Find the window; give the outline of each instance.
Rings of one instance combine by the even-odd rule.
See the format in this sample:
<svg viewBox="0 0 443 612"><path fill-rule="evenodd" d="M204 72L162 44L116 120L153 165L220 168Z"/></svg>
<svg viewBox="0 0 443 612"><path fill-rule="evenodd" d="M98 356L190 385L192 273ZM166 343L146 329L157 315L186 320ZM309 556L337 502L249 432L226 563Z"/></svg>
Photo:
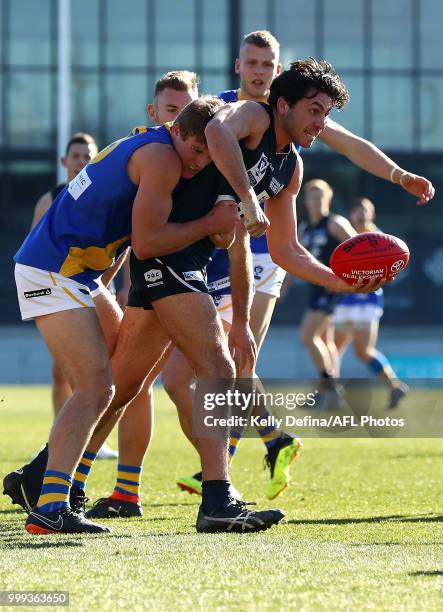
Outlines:
<svg viewBox="0 0 443 612"><path fill-rule="evenodd" d="M411 0L397 0L393 1L379 0L372 0L372 14L373 18L372 29L372 64L374 68L410 68L413 62L412 53L412 27Z"/></svg>
<svg viewBox="0 0 443 612"><path fill-rule="evenodd" d="M133 0L126 2L119 0L107 0L105 4L106 12L105 28L106 52L106 64L113 66L145 67L147 62L147 40L148 42L146 5L146 0Z"/></svg>
<svg viewBox="0 0 443 612"><path fill-rule="evenodd" d="M195 5L191 0L184 2L180 0L172 0L166 3L159 0L155 6L156 25L155 30L155 52L156 64L165 70L180 70L185 69L194 70L196 62L195 35Z"/></svg>
<svg viewBox="0 0 443 612"><path fill-rule="evenodd" d="M51 59L50 55L51 39L52 39L50 5L49 0L40 0L36 2L33 0L20 0L20 2L10 2L10 59L12 64L19 65L46 65L50 63Z"/></svg>
<svg viewBox="0 0 443 612"><path fill-rule="evenodd" d="M375 143L381 148L401 150L411 149L413 144L412 140L413 128L412 103L412 82L409 78L397 77L374 77L372 92L373 124L372 136Z"/></svg>

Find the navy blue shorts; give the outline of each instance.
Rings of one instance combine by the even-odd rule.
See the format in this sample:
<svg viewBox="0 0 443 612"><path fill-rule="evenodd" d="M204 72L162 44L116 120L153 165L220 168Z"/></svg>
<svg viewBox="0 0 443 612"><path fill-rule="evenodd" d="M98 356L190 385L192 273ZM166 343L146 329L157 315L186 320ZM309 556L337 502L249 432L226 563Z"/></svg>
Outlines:
<svg viewBox="0 0 443 612"><path fill-rule="evenodd" d="M128 306L144 308L146 310L152 310L152 302L173 295L185 293L208 293L205 269L194 270L190 269L178 270L162 262L160 257L144 260L139 260L131 253L130 265L131 279L131 286L128 297Z"/></svg>
<svg viewBox="0 0 443 612"><path fill-rule="evenodd" d="M343 294L331 292L323 287L315 285L310 285L309 290L308 307L310 310L323 312L328 315L333 313L335 307L342 297Z"/></svg>

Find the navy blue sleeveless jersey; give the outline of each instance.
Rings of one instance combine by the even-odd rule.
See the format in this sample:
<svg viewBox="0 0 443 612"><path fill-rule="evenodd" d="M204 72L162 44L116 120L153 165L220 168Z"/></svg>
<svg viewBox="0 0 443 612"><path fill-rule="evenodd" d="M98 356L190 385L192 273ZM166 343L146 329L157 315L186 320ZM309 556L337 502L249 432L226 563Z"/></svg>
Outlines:
<svg viewBox="0 0 443 612"><path fill-rule="evenodd" d="M275 136L273 110L269 105L262 103L262 107L266 110L270 118L270 124L258 146L253 150L247 149L243 142L239 142L250 183L262 205L266 199L272 198L289 185L294 173L297 161L296 149L292 143L284 153L278 153ZM208 274L208 286L211 292L218 295L230 294L229 273L229 258L226 250L217 250L207 270ZM268 253L266 235L262 238L251 238L251 248L254 253Z"/></svg>

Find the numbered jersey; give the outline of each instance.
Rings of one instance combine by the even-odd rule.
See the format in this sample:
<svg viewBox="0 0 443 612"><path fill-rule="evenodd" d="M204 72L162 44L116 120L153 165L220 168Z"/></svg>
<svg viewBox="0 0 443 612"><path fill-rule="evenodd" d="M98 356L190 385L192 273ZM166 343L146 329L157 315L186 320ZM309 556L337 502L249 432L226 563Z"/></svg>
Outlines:
<svg viewBox="0 0 443 612"><path fill-rule="evenodd" d="M14 258L17 263L55 272L89 286L96 286L91 282L98 277L113 263L114 259L129 243L131 231L132 208L138 186L131 182L127 173L127 162L136 149L150 143L160 143L172 146L172 139L168 129L162 125L118 140L101 151L58 195L47 212L28 236Z"/></svg>

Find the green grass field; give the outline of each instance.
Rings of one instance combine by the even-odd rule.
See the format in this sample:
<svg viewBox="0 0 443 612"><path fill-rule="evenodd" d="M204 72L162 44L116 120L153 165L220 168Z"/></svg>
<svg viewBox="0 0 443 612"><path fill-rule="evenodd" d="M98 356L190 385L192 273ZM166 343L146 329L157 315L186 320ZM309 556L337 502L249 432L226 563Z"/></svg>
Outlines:
<svg viewBox="0 0 443 612"><path fill-rule="evenodd" d="M443 610L442 443L437 439L306 439L302 455L292 470L292 488L274 502L288 513L284 523L264 533L251 535L221 534L198 535L193 528L200 499L177 490L174 478L195 471L197 463L193 450L180 433L175 411L160 390L157 394L155 438L145 463L143 483L144 518L131 521L108 521L113 533L105 536L29 536L23 529L25 515L0 494L0 590L69 590L71 607L77 610L205 609L210 610ZM48 387L0 387L0 476L28 461L46 437L50 423L50 396ZM268 474L262 470L263 448L259 440L245 440L232 467L233 481L246 498L265 506L264 491ZM93 500L109 493L113 489L116 462L96 463L86 491Z"/></svg>

